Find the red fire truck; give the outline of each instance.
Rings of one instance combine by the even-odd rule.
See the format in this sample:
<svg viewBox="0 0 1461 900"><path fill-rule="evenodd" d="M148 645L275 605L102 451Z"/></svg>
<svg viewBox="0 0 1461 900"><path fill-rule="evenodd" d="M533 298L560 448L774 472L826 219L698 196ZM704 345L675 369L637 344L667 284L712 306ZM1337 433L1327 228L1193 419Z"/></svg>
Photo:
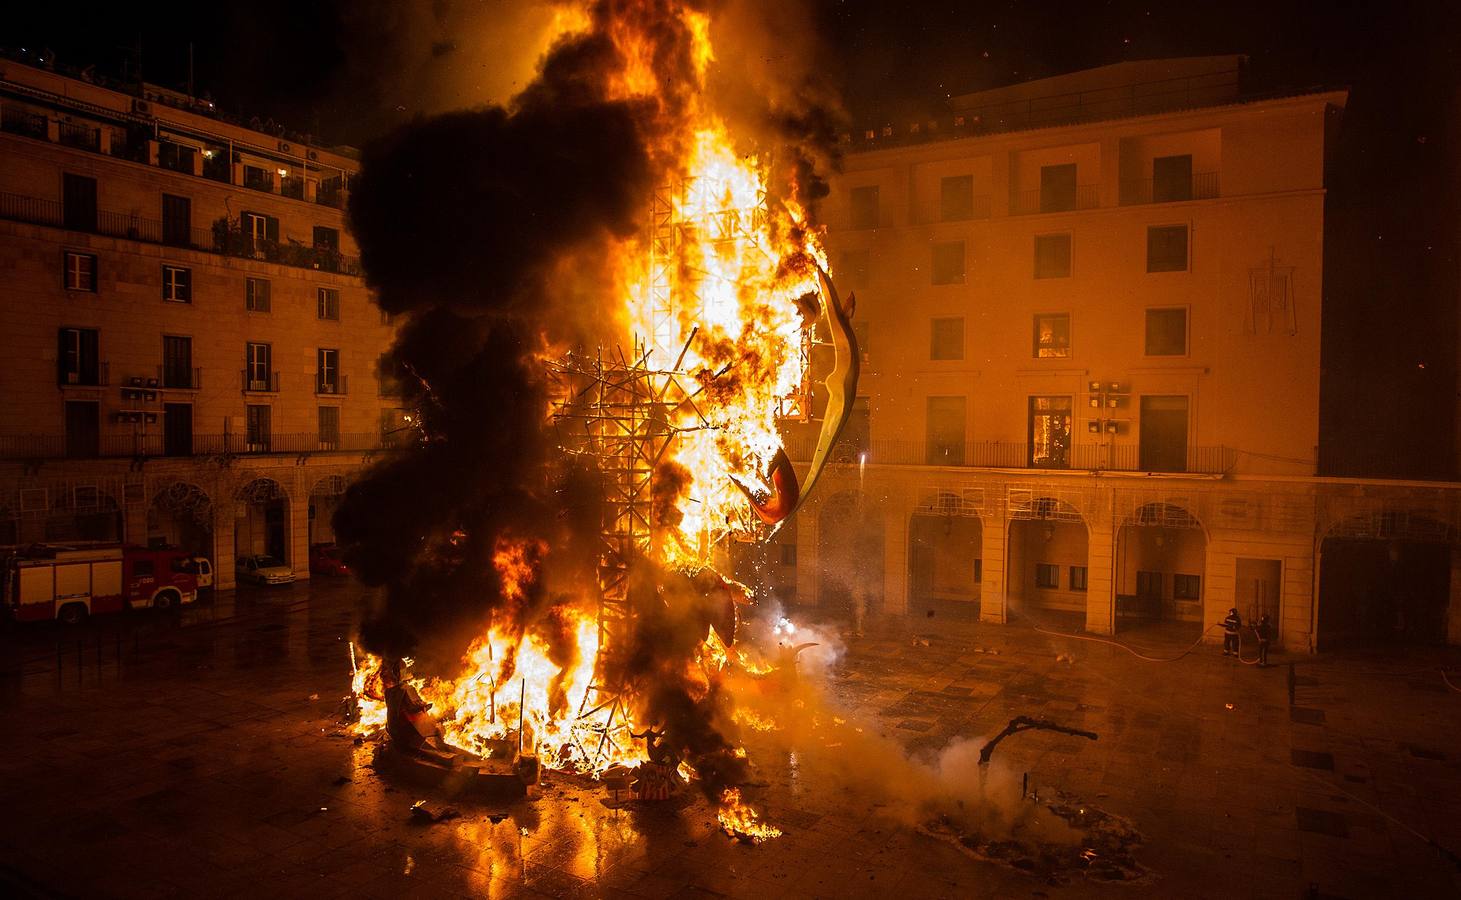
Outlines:
<svg viewBox="0 0 1461 900"><path fill-rule="evenodd" d="M79 624L90 615L149 607L161 609L193 603L199 591L189 552L178 549L155 549L111 544L86 546L35 546L6 557L0 570L0 604L16 621L58 620L67 624Z"/></svg>

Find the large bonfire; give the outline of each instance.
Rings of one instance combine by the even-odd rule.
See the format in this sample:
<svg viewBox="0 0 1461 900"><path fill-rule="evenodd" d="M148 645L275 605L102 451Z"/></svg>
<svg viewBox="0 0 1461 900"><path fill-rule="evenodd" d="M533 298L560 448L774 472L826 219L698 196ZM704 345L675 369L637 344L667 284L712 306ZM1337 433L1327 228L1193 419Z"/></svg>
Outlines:
<svg viewBox="0 0 1461 900"><path fill-rule="evenodd" d="M746 772L728 670L766 671L771 663L735 641L736 606L755 602L752 590L721 576L728 541L761 539L796 503L768 473L785 464L778 421L789 409L805 413L808 332L827 301L818 273L827 265L806 209L817 189L806 121L747 89L729 91L718 74L711 7L686 0L595 2L571 17L536 78L507 108L457 114L412 125L368 153L351 209L369 277L385 311L405 316L395 354L417 403L411 446L353 486L337 518L337 531L361 579L386 587L385 600L367 614L354 681L361 732L382 728L381 659L433 653L437 674L414 680L450 745L472 752L513 736L547 767L590 773L646 761L651 733L718 805L727 830L757 839L775 835L742 801L736 786ZM617 359L624 368L677 373L683 401L659 406L669 440L654 465L651 539L626 574L633 626L627 638L602 626L603 466L554 415L565 407L546 372L574 353Z"/></svg>

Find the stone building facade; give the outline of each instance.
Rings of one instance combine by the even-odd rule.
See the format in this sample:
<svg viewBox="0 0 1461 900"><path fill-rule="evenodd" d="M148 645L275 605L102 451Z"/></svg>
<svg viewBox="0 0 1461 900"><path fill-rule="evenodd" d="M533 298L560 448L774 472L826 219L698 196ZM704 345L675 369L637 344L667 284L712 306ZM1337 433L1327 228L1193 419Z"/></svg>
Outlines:
<svg viewBox="0 0 1461 900"><path fill-rule="evenodd" d="M0 329L7 351L0 392L0 545L93 540L180 545L212 558L220 587L232 585L235 555L270 552L307 579L310 544L331 541L330 514L349 480L409 428L394 377L380 365L394 330L370 300L344 215L357 154L222 121L206 103L156 88L125 92L6 60L0 65Z"/></svg>

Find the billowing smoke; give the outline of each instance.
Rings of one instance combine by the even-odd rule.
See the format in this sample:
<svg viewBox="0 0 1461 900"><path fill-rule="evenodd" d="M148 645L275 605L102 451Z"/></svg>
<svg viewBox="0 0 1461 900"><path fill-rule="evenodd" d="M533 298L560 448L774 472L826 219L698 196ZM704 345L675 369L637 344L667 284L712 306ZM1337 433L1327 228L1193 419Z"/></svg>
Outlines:
<svg viewBox="0 0 1461 900"><path fill-rule="evenodd" d="M364 647L383 656L423 655L449 666L487 622L538 635L553 647L555 662L572 662L577 651L562 609L592 602L596 589L601 502L595 473L562 452L549 418L550 398L544 360L603 342L616 314L616 255L642 237L650 195L681 155L682 115L694 92L692 39L680 10L709 4L663 0L602 0L586 7L587 29L560 38L541 61L537 76L505 106L489 106L419 119L367 148L349 208L369 284L382 309L402 322L393 354L407 381L418 440L352 485L334 519L347 562L365 583L384 589L361 627ZM713 784L727 784L741 775L731 744L714 725L724 701L717 686L698 683L691 664L710 624L729 641L735 624L727 587L715 575L668 572L642 560L632 578L642 623L631 645L619 649L617 678L630 684L643 705L644 724L664 730ZM716 84L735 104L726 121L743 130L747 145L774 140L792 189L805 204L816 198L830 130L804 64L801 83L725 70ZM655 91L623 91L625 34L651 65ZM758 24L739 4L728 4L738 53L750 51ZM499 562L506 546L516 547L533 577L515 582ZM666 465L656 503L671 502L683 488L683 474Z"/></svg>

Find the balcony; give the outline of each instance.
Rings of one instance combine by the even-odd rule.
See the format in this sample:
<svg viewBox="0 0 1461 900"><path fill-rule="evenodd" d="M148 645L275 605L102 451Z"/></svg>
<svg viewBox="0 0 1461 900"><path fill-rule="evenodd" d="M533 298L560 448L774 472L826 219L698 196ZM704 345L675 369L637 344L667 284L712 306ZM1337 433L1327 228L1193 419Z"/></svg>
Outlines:
<svg viewBox="0 0 1461 900"><path fill-rule="evenodd" d="M356 276L362 274L359 259L328 248L319 248L291 240L273 241L258 239L244 232L239 225L220 220L211 228L193 228L165 227L161 220L107 211L97 211L95 226L76 230L112 237L243 258L257 259L291 267ZM62 202L16 194L0 192L0 219L58 228L67 228Z"/></svg>
<svg viewBox="0 0 1461 900"><path fill-rule="evenodd" d="M279 393L279 371L265 372L252 372L247 368L241 371L241 383L242 391L246 393Z"/></svg>
<svg viewBox="0 0 1461 900"><path fill-rule="evenodd" d="M101 387L110 385L109 372L109 363L105 361L97 361L91 365L83 364L80 371L67 371L58 373L58 385L62 387Z"/></svg>
<svg viewBox="0 0 1461 900"><path fill-rule="evenodd" d="M315 391L317 395L337 395L342 396L347 393L348 383L348 376L335 372L326 373L316 372Z"/></svg>
<svg viewBox="0 0 1461 900"><path fill-rule="evenodd" d="M201 367L183 367L160 365L157 369L157 379L162 389L175 390L202 390Z"/></svg>
<svg viewBox="0 0 1461 900"><path fill-rule="evenodd" d="M1100 206L1099 185L1079 185L1074 192L1037 189L1013 193L1011 200L1011 215L1025 215L1094 209Z"/></svg>
<svg viewBox="0 0 1461 900"><path fill-rule="evenodd" d="M1159 182L1152 179L1138 180L1122 180L1120 187L1120 204L1124 206L1212 199L1220 196L1219 172L1194 173L1189 180Z"/></svg>
<svg viewBox="0 0 1461 900"><path fill-rule="evenodd" d="M861 443L845 441L833 450L833 463L883 465L952 467L984 469L1027 469L1033 471L1079 471L1142 472L1139 447L1134 444L1077 444L1071 448L1068 457L1070 466L1030 466L1028 445L1023 442L984 441L942 446L907 440L875 440ZM1234 466L1236 451L1222 446L1188 447L1185 474L1225 475ZM801 462L809 461L816 442L815 434L798 434L786 438L786 449L791 459Z"/></svg>
<svg viewBox="0 0 1461 900"><path fill-rule="evenodd" d="M0 131L41 140L47 140L48 123L46 116L13 106L8 103L0 107Z"/></svg>
<svg viewBox="0 0 1461 900"><path fill-rule="evenodd" d="M299 454L318 452L369 452L400 447L402 443L376 433L325 434L311 433L255 435L256 441L250 442L245 434L193 434L191 455L253 455L269 453ZM146 433L104 434L99 437L96 454L84 454L103 458L163 457L169 456L162 429ZM60 459L68 457L65 435L51 435L0 435L0 459Z"/></svg>
<svg viewBox="0 0 1461 900"><path fill-rule="evenodd" d="M58 142L64 145L92 152L100 152L101 146L100 131L99 127L70 122L62 121L58 123Z"/></svg>

